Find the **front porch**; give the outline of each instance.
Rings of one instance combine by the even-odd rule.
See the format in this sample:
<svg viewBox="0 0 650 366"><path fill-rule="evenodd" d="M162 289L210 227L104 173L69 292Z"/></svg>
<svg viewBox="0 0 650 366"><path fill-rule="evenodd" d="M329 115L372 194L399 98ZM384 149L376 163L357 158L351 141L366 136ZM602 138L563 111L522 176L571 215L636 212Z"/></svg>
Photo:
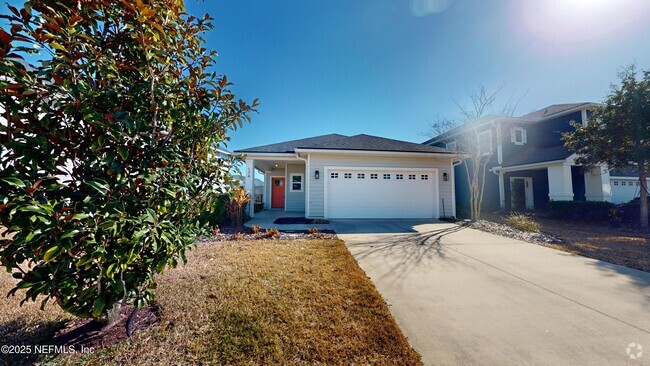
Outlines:
<svg viewBox="0 0 650 366"><path fill-rule="evenodd" d="M609 170L604 166L597 167L590 171L576 164L569 158L563 161L548 162L515 166L494 168L493 172L498 175L499 183L499 195L501 209L520 211L542 210L546 208L549 201L605 201L610 202L612 196L610 182Z"/></svg>
<svg viewBox="0 0 650 366"><path fill-rule="evenodd" d="M281 231L303 231L311 229L315 227L320 231L329 230L333 230L329 224L276 224L275 221L280 218L305 218L305 211L265 210L257 213L255 217L245 223L245 226L250 227L257 225L264 229L277 229Z"/></svg>
<svg viewBox="0 0 650 366"><path fill-rule="evenodd" d="M277 212L291 213L291 217L305 217L307 184L306 169L306 161L293 154L277 154L278 156L263 157L257 156L253 159L246 159L246 170L244 180L246 190L252 193L256 170L260 172L263 176L264 185L262 199L264 211L255 213L253 209L253 205L249 205L249 215L254 218L268 211L267 216L278 215Z"/></svg>

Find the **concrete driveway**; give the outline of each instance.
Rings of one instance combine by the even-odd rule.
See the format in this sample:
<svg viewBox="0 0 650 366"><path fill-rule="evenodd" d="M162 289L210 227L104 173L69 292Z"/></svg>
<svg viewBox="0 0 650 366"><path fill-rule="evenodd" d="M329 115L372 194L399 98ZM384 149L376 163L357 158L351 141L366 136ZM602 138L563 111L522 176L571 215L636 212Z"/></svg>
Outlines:
<svg viewBox="0 0 650 366"><path fill-rule="evenodd" d="M350 251L387 301L394 316L411 343L421 354L428 365L650 365L650 273L635 270L451 224L409 220L381 221L332 221L332 227L346 243ZM635 359L630 358L627 349L631 343L640 344L645 349L629 348Z"/></svg>

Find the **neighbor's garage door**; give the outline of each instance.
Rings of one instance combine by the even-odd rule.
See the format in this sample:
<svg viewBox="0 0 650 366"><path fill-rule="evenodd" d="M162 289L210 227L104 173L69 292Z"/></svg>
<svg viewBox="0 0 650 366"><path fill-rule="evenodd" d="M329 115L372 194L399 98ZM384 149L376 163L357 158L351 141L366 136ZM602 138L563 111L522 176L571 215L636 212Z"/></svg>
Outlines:
<svg viewBox="0 0 650 366"><path fill-rule="evenodd" d="M411 171L393 170L360 170L328 169L326 175L325 214L326 218L438 218L438 193L437 170L415 170Z"/></svg>

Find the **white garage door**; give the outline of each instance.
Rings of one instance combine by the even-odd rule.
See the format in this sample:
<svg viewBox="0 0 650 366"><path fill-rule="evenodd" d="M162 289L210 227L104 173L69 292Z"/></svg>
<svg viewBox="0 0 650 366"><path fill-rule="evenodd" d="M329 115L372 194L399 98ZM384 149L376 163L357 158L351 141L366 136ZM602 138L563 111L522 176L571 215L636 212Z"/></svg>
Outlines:
<svg viewBox="0 0 650 366"><path fill-rule="evenodd" d="M640 196L640 183L638 179L625 179L614 177L610 180L612 192L612 197L611 202L616 203L626 203L630 201L635 198ZM648 180L648 181L650 185L650 180Z"/></svg>
<svg viewBox="0 0 650 366"><path fill-rule="evenodd" d="M342 169L328 169L326 173L325 214L326 218L438 218L438 188L437 171L432 169L426 170L396 170Z"/></svg>

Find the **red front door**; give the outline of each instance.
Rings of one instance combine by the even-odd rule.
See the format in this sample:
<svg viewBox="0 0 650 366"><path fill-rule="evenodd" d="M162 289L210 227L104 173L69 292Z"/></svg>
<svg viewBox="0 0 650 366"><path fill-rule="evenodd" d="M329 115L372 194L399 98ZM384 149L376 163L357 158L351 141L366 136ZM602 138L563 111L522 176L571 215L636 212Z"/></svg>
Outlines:
<svg viewBox="0 0 650 366"><path fill-rule="evenodd" d="M271 208L284 208L285 196L285 178L272 178L272 199Z"/></svg>

